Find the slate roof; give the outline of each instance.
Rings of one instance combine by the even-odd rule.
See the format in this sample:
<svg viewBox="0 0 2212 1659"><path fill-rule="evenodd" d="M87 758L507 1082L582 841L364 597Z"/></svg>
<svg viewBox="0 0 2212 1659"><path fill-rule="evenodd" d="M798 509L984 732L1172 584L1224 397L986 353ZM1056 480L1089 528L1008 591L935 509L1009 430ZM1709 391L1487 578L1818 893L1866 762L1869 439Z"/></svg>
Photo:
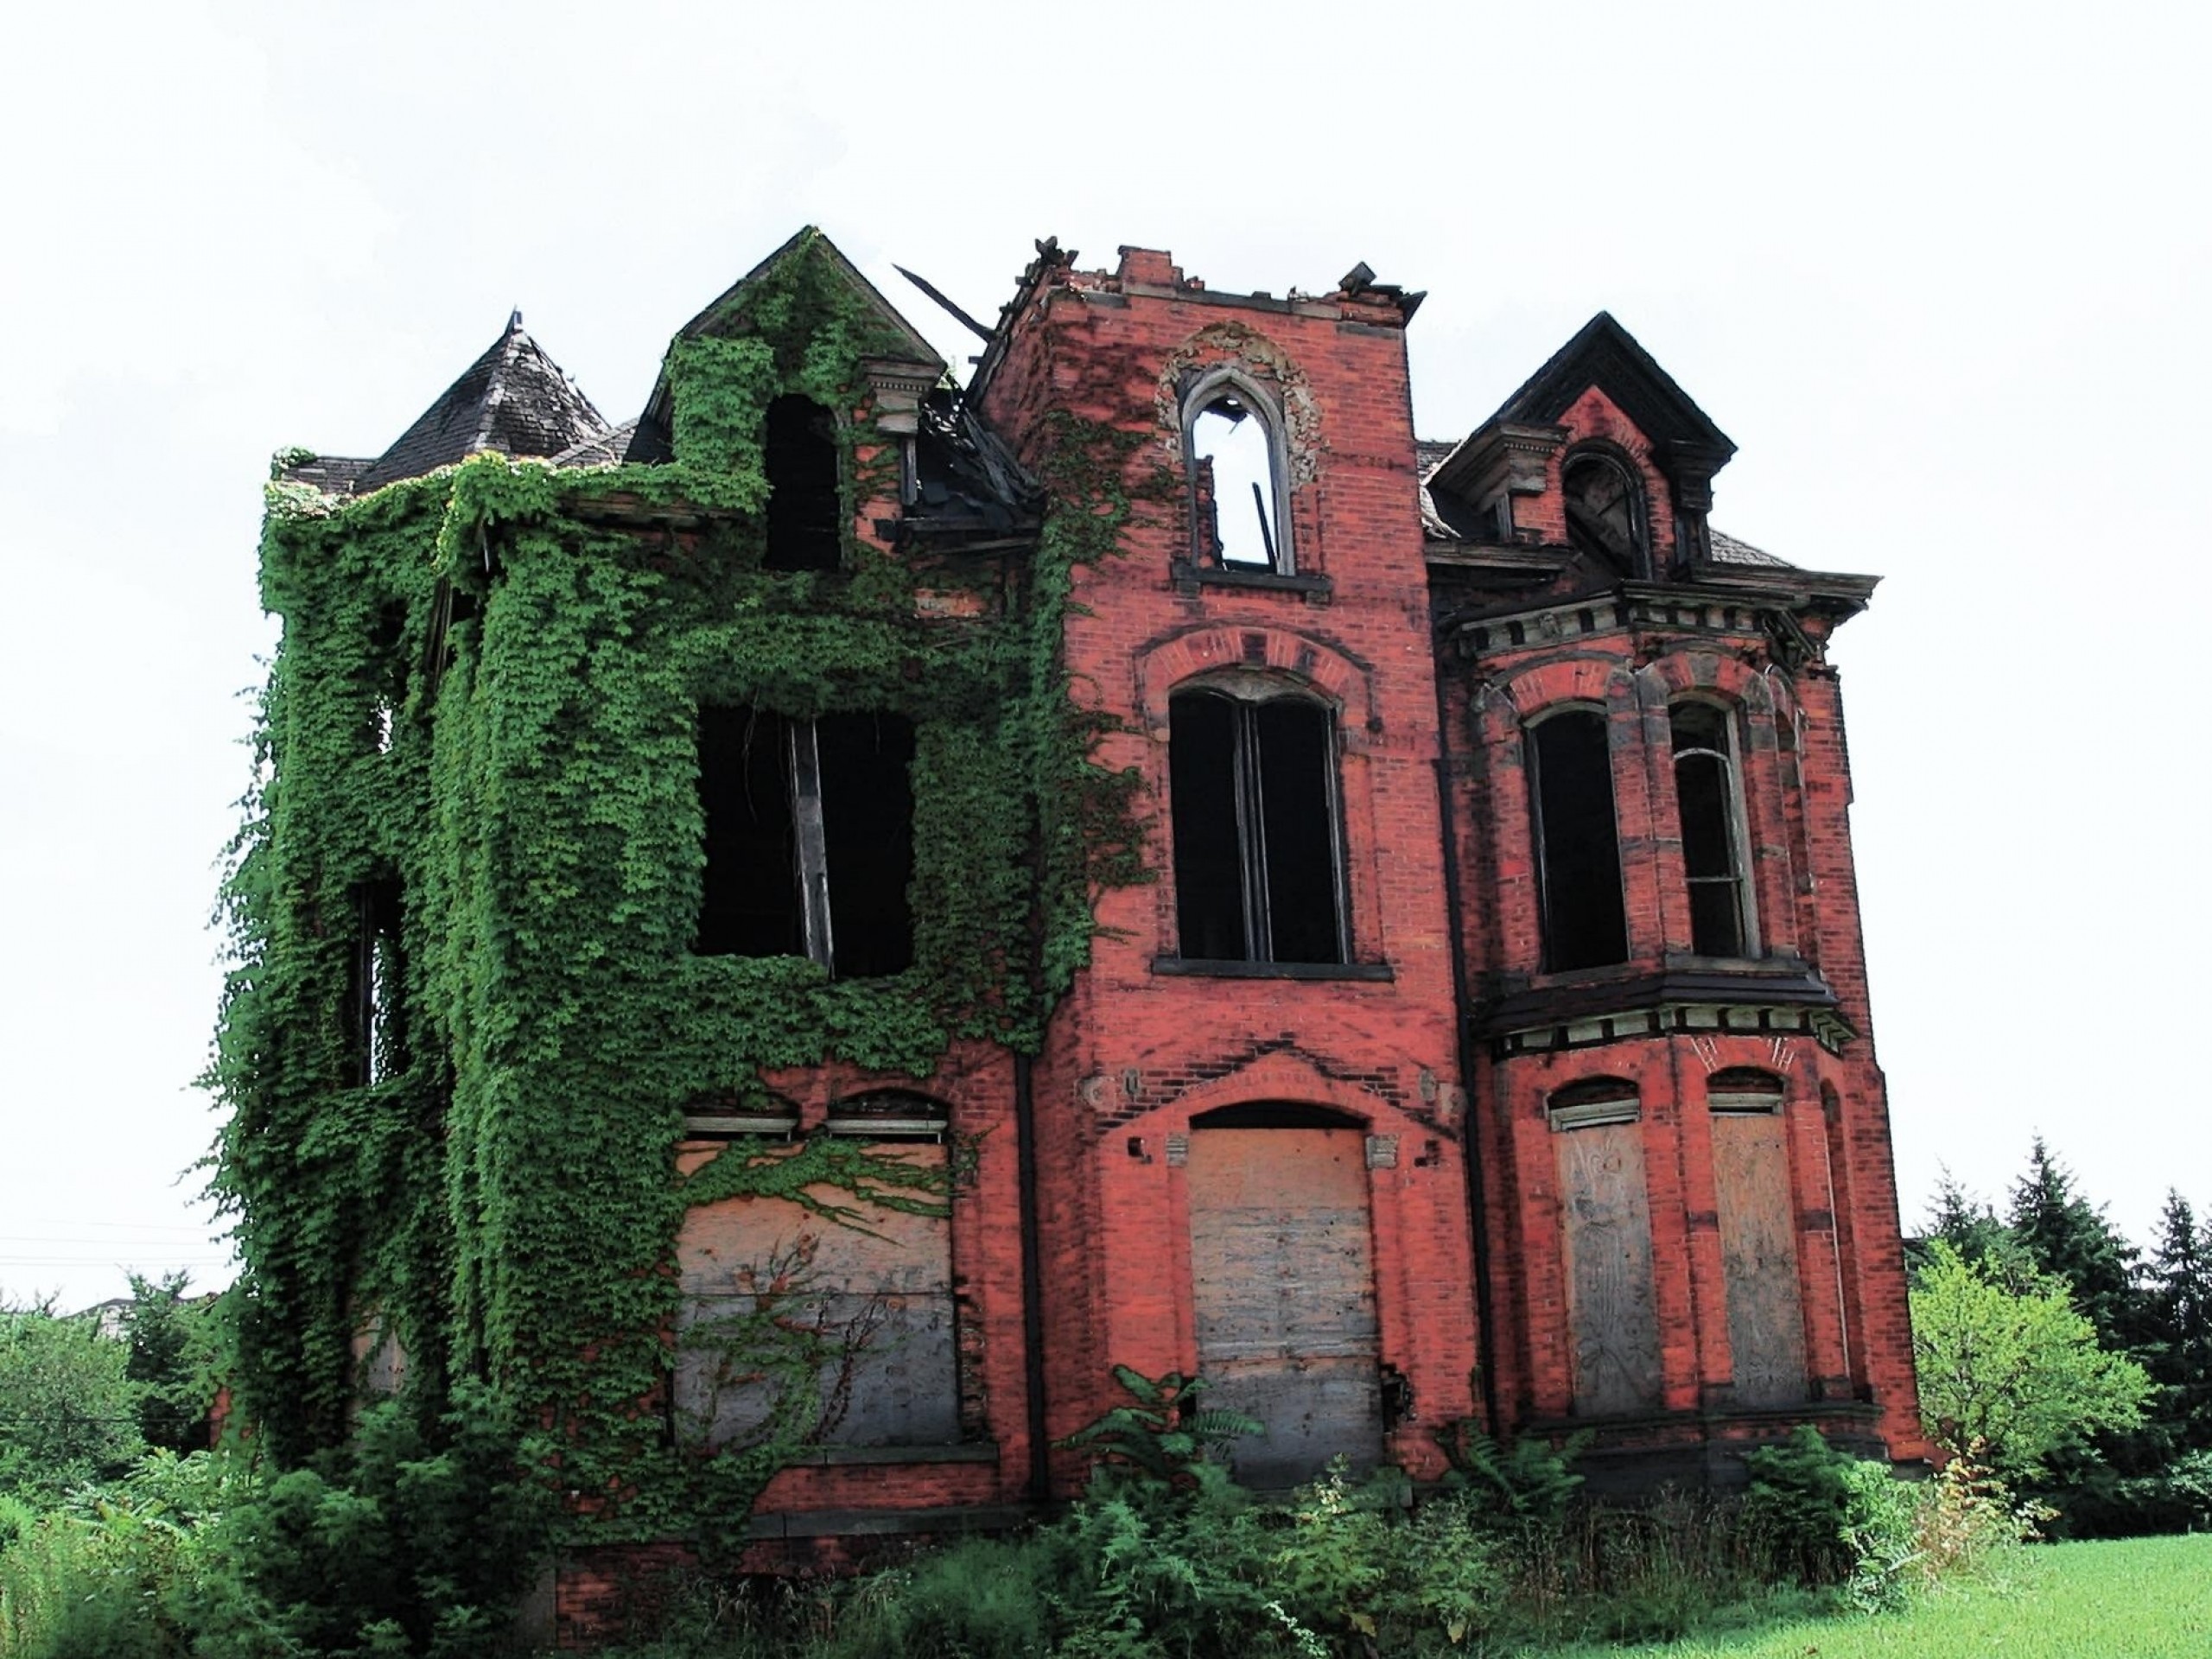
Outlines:
<svg viewBox="0 0 2212 1659"><path fill-rule="evenodd" d="M525 332L518 310L503 334L387 450L353 481L353 493L363 493L401 480L416 477L486 449L513 456L551 457L606 435L608 424L582 391Z"/></svg>
<svg viewBox="0 0 2212 1659"><path fill-rule="evenodd" d="M1707 528L1713 563L1783 569L1793 569L1789 563L1754 546L1713 529Z"/></svg>

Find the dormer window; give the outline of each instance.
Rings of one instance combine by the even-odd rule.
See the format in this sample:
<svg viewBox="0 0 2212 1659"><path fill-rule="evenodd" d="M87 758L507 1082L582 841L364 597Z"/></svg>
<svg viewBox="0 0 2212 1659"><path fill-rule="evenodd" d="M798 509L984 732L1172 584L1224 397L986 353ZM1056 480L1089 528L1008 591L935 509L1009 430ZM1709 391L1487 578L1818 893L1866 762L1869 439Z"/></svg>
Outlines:
<svg viewBox="0 0 2212 1659"><path fill-rule="evenodd" d="M1261 573L1291 574L1292 565L1285 529L1285 497L1279 427L1274 412L1263 397L1239 378L1223 378L1202 384L1186 404L1185 448L1192 492L1194 559L1199 565Z"/></svg>
<svg viewBox="0 0 2212 1659"><path fill-rule="evenodd" d="M841 566L844 514L841 499L839 460L834 417L827 408L803 396L789 395L774 398L766 410L764 436L764 465L770 492L766 512L765 569L780 571L835 571Z"/></svg>
<svg viewBox="0 0 2212 1659"><path fill-rule="evenodd" d="M1644 505L1641 486L1624 461L1600 450L1584 450L1568 457L1561 471L1561 486L1570 543L1580 551L1600 559L1622 574L1635 576L1649 573Z"/></svg>

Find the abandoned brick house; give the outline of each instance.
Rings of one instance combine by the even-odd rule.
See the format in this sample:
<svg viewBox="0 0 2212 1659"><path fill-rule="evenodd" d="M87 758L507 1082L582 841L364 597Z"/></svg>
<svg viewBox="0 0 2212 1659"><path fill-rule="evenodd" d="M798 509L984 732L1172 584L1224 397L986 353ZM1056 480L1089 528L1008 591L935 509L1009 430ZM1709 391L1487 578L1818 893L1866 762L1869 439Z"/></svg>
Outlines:
<svg viewBox="0 0 2212 1659"><path fill-rule="evenodd" d="M350 1391L482 1373L567 1437L582 1533L563 1567L563 1610L586 1619L601 1559L697 1531L702 1468L760 1453L730 1498L754 1560L852 1535L994 1522L1081 1488L1085 1457L1052 1445L1118 1401L1112 1368L1199 1374L1267 1428L1234 1452L1242 1478L1281 1487L1343 1458L1438 1476L1442 1430L1596 1434L1582 1465L1597 1481L1728 1480L1740 1449L1802 1423L1899 1460L1921 1456L1883 1080L1874 1059L1847 811L1851 784L1829 633L1867 603L1873 579L1796 569L1707 524L1730 441L1610 315L1595 317L1471 435L1437 443L1414 435L1404 333L1421 298L1356 270L1327 293L1217 294L1152 250L1095 271L1046 242L957 387L944 361L818 232L803 232L679 333L642 416L609 425L515 322L381 458L280 457L264 563L286 636L271 697L263 977L299 963L260 1046L283 1062L231 1138L263 1369L308 1397L295 1441L339 1432ZM282 1229L318 1203L349 1244L319 1255Z"/></svg>

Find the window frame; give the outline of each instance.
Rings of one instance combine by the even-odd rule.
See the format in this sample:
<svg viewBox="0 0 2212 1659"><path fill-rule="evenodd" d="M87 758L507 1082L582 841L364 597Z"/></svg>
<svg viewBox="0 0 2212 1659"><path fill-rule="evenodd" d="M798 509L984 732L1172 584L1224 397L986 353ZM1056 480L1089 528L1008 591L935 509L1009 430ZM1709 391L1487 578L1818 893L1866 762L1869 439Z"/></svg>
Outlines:
<svg viewBox="0 0 2212 1659"><path fill-rule="evenodd" d="M1762 956L1756 891L1751 878L1751 854L1746 802L1743 786L1741 712L1736 706L1707 697L1691 696L1675 697L1668 702L1669 778L1675 798L1675 825L1682 863L1685 896L1689 902L1691 953L1729 961L1754 960ZM1727 817L1726 843L1732 869L1723 876L1691 875L1688 827L1682 817L1681 766L1684 760L1700 758L1718 761L1723 776L1723 804ZM1733 952L1703 950L1697 938L1697 909L1694 889L1725 884L1733 887L1738 950ZM1677 711L1689 708L1708 710L1718 718L1725 750L1702 746L1683 748L1676 734Z"/></svg>
<svg viewBox="0 0 2212 1659"><path fill-rule="evenodd" d="M905 969L874 975L841 974L837 966L830 874L830 839L823 810L823 785L818 730L820 716L789 715L751 703L701 703L701 715L709 707L750 710L754 720L766 714L777 719L784 728L784 772L803 950L755 953L732 950L702 950L694 943L693 955L759 961L803 956L833 978L891 978ZM903 721L911 739L918 745L918 730L911 718L884 710L858 711L873 718ZM914 920L910 902L905 927L907 967L912 965ZM910 758L908 836L910 861L912 818ZM702 839L708 837L707 808L702 798ZM700 763L700 783L706 782L703 753ZM704 896L702 871L702 923L703 926Z"/></svg>
<svg viewBox="0 0 2212 1659"><path fill-rule="evenodd" d="M1186 484L1187 545L1192 566L1210 575L1225 574L1251 578L1290 577L1300 574L1291 529L1288 453L1283 413L1278 401L1238 369L1224 365L1203 374L1183 397L1180 407L1181 447ZM1228 560L1205 534L1198 491L1198 422L1224 397L1232 393L1247 407L1247 418L1257 420L1267 442L1272 500L1272 558L1265 563ZM1220 505L1217 496L1214 500L1216 537L1217 543Z"/></svg>
<svg viewBox="0 0 2212 1659"><path fill-rule="evenodd" d="M1628 872L1623 853L1619 817L1620 799L1612 763L1611 712L1600 703L1578 701L1549 705L1522 721L1522 735L1537 900L1540 962L1545 974L1600 971L1622 966L1634 959L1634 943L1629 925ZM1559 720L1579 716L1597 720L1602 741L1619 922L1619 952L1606 961L1560 965L1562 932L1554 902L1550 838L1543 802L1543 766L1540 757L1540 734L1544 727Z"/></svg>
<svg viewBox="0 0 2212 1659"><path fill-rule="evenodd" d="M1597 441L1580 443L1562 455L1560 465L1560 512L1570 544L1620 568L1624 556L1600 546L1586 546L1585 542L1595 540L1586 530L1577 535L1576 514L1570 502L1569 479L1578 470L1601 466L1613 474L1621 483L1630 508L1629 542L1623 574L1635 579L1650 579L1653 569L1650 502L1643 474L1629 455L1610 442Z"/></svg>
<svg viewBox="0 0 2212 1659"><path fill-rule="evenodd" d="M1206 677L1177 686L1168 697L1171 857L1175 881L1175 964L1212 964L1265 976L1341 977L1358 967L1354 960L1342 769L1341 711L1336 703L1306 688L1253 673ZM1256 726L1258 709L1278 702L1300 703L1319 713L1323 721L1324 798L1329 893L1333 911L1334 956L1323 962L1278 957L1267 875L1266 780ZM1180 813L1197 810L1177 798L1173 785L1175 760L1173 729L1176 704L1202 697L1228 702L1234 712L1230 753L1239 897L1245 952L1242 957L1192 955L1185 947L1188 893Z"/></svg>

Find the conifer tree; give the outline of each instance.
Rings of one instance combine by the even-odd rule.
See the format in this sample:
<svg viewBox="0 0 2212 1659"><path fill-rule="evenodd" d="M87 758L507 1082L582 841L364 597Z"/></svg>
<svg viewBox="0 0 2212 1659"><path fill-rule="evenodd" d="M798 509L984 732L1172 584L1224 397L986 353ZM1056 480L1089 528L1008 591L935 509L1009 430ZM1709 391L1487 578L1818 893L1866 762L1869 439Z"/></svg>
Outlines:
<svg viewBox="0 0 2212 1659"><path fill-rule="evenodd" d="M2033 1139L2028 1171L2011 1189L2010 1230L2039 1270L2066 1281L2076 1306L2091 1320L2101 1346L2118 1352L2132 1349L2144 1338L2142 1300L2134 1281L2139 1253L2110 1223L2102 1205L2092 1205L2076 1189L2074 1175L2038 1136Z"/></svg>
<svg viewBox="0 0 2212 1659"><path fill-rule="evenodd" d="M2177 1190L2169 1189L2149 1267L2148 1318L2152 1339L2146 1357L2152 1374L2169 1390L2164 1412L2181 1446L2191 1449L2212 1449L2212 1227L2199 1227L2191 1206Z"/></svg>

